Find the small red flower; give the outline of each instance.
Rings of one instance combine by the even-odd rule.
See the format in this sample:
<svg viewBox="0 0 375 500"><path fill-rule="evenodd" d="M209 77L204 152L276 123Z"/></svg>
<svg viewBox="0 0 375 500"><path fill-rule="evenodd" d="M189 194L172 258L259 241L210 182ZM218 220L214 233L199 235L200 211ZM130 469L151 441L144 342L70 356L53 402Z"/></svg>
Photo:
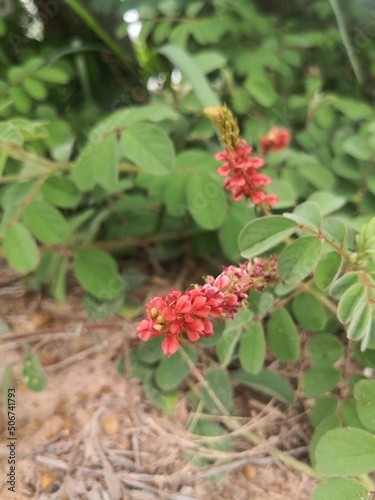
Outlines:
<svg viewBox="0 0 375 500"><path fill-rule="evenodd" d="M267 134L262 137L260 141L263 154L266 154L271 151L278 153L289 145L291 139L291 135L289 131L285 129L278 127L273 127Z"/></svg>

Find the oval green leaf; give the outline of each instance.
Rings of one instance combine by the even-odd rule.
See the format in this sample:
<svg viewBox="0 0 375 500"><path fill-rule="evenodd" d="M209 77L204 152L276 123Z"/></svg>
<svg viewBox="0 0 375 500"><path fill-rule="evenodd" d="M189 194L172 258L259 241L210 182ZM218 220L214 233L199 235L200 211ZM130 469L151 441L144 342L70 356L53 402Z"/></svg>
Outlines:
<svg viewBox="0 0 375 500"><path fill-rule="evenodd" d="M354 389L354 398L356 402L356 407L359 418L365 427L371 431L375 432L375 380L362 380L355 384Z"/></svg>
<svg viewBox="0 0 375 500"><path fill-rule="evenodd" d="M239 356L241 364L245 371L256 374L259 373L263 366L266 349L263 327L261 323L253 322L247 331L242 335L239 351Z"/></svg>
<svg viewBox="0 0 375 500"><path fill-rule="evenodd" d="M83 248L75 251L76 259L74 265L75 274L79 282L84 289L96 297L103 300L111 300L116 298L124 291L124 282L117 270L117 263L110 255L100 250L91 248Z"/></svg>
<svg viewBox="0 0 375 500"><path fill-rule="evenodd" d="M344 348L342 344L334 335L327 333L321 333L313 336L309 341L307 345L308 352L312 360L317 364L333 364L341 358L344 353Z"/></svg>
<svg viewBox="0 0 375 500"><path fill-rule="evenodd" d="M337 316L340 322L344 324L348 323L353 317L358 308L363 304L366 299L366 293L367 291L365 285L362 283L356 283L349 288L342 296L339 302L337 312Z"/></svg>
<svg viewBox="0 0 375 500"><path fill-rule="evenodd" d="M257 374L251 374L242 369L238 369L233 374L233 378L239 382L265 394L276 398L285 403L290 404L294 403L294 391L291 385L282 377L278 374L269 370L263 369Z"/></svg>
<svg viewBox="0 0 375 500"><path fill-rule="evenodd" d="M205 405L207 411L214 414L222 414L221 408L217 406L216 400L218 400L224 408L229 408L232 400L232 389L227 370L220 367L211 367L204 375L205 380L208 384L210 388L210 392L204 387L202 387L202 395ZM211 398L211 392L215 394L216 398Z"/></svg>
<svg viewBox="0 0 375 500"><path fill-rule="evenodd" d="M302 385L304 393L308 397L315 397L325 393L333 389L337 385L341 378L341 372L337 369L331 366L327 365L321 365L316 367L308 369L304 374L302 380Z"/></svg>
<svg viewBox="0 0 375 500"><path fill-rule="evenodd" d="M367 500L368 496L368 491L363 485L354 480L346 478L332 478L318 485L314 491L312 496L312 500Z"/></svg>
<svg viewBox="0 0 375 500"><path fill-rule="evenodd" d="M69 178L56 176L48 178L41 188L41 190L46 200L55 205L62 208L72 208L76 206L79 202L81 197L81 193L75 184Z"/></svg>
<svg viewBox="0 0 375 500"><path fill-rule="evenodd" d="M347 330L347 337L352 340L358 340L362 338L362 337L366 337L370 330L372 325L372 309L369 303L365 302L357 308L356 312L355 312Z"/></svg>
<svg viewBox="0 0 375 500"><path fill-rule="evenodd" d="M320 289L325 290L337 277L340 272L343 260L341 256L337 252L333 251L327 253L322 256L317 265L314 273L315 277L315 281L317 285Z"/></svg>
<svg viewBox="0 0 375 500"><path fill-rule="evenodd" d="M43 369L37 357L31 354L26 354L23 359L22 380L29 389L36 392L40 392L46 387L47 383L47 379Z"/></svg>
<svg viewBox="0 0 375 500"><path fill-rule="evenodd" d="M267 326L267 331L270 349L275 356L282 361L287 362L293 362L297 361L300 352L299 337L298 333L292 318L285 308L279 308L269 318Z"/></svg>
<svg viewBox="0 0 375 500"><path fill-rule="evenodd" d="M261 254L277 245L297 230L297 223L281 216L269 216L251 221L244 227L239 236L239 247L241 254L244 258L250 258Z"/></svg>
<svg viewBox="0 0 375 500"><path fill-rule="evenodd" d="M315 454L317 462L316 469L318 473L327 476L352 476L369 473L375 471L375 436L372 434L363 430L354 428L340 428L329 431L322 437L317 446Z"/></svg>
<svg viewBox="0 0 375 500"><path fill-rule="evenodd" d="M281 252L279 257L278 270L280 277L288 284L293 284L302 281L312 270L316 264L319 258L321 249L321 244L320 240L313 236L308 236L297 239L290 244Z"/></svg>
<svg viewBox="0 0 375 500"><path fill-rule="evenodd" d="M34 270L38 266L40 258L39 251L35 241L30 232L22 223L17 222L10 227L5 229L3 241L3 250L6 258L10 266L17 271L23 273L27 273Z"/></svg>
<svg viewBox="0 0 375 500"><path fill-rule="evenodd" d="M219 228L224 222L227 208L225 196L223 188L208 174L204 173L200 173L190 177L188 180L186 194L188 207L191 214L196 223L204 229L211 230Z"/></svg>
<svg viewBox="0 0 375 500"><path fill-rule="evenodd" d="M156 370L155 377L156 382L162 391L169 391L175 388L187 377L191 370L191 367L183 357L180 351L177 351L173 356L164 358ZM198 358L198 353L191 349L185 349L186 353L194 364L195 364Z"/></svg>
<svg viewBox="0 0 375 500"><path fill-rule="evenodd" d="M292 311L295 318L301 327L309 331L319 331L323 329L327 320L326 312L322 304L316 297L309 293L303 292L294 299L292 303Z"/></svg>
<svg viewBox="0 0 375 500"><path fill-rule="evenodd" d="M23 215L24 221L35 237L43 243L50 245L62 243L66 243L69 237L70 231L69 225L64 217L57 209L47 202L43 201L32 201L26 208Z"/></svg>
<svg viewBox="0 0 375 500"><path fill-rule="evenodd" d="M173 143L160 129L153 125L141 123L136 123L123 132L120 141L121 150L124 156L140 167L143 171L156 176L168 174L172 169L175 163L175 155Z"/></svg>

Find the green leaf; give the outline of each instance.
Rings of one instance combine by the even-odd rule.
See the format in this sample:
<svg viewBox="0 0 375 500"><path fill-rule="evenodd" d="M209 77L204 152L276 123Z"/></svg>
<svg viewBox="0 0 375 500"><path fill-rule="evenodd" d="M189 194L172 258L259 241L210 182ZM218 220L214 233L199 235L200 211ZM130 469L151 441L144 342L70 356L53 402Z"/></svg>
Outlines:
<svg viewBox="0 0 375 500"><path fill-rule="evenodd" d="M195 435L212 437L223 436L223 439L217 440L218 439L203 441L205 440L200 441L200 445L212 449L228 452L232 450L231 440L226 430L220 425L214 422L202 419L199 419L196 423L192 432Z"/></svg>
<svg viewBox="0 0 375 500"><path fill-rule="evenodd" d="M72 171L72 178L76 185L83 191L87 191L92 190L96 183L100 184L106 189L111 191L117 187L118 181L118 163L117 140L114 135L109 135L103 139L102 137L103 133L101 131L101 139L96 138L88 141L77 158L75 167Z"/></svg>
<svg viewBox="0 0 375 500"><path fill-rule="evenodd" d="M46 200L55 205L62 208L72 208L76 206L79 202L81 198L81 194L79 190L76 186L73 181L66 177L55 176L53 177L49 177L42 186L41 191L46 199Z"/></svg>
<svg viewBox="0 0 375 500"><path fill-rule="evenodd" d="M315 228L320 228L322 221L322 216L320 211L317 205L314 202L308 201L303 203L296 207L293 213L286 213L282 215L285 217L293 220L298 224Z"/></svg>
<svg viewBox="0 0 375 500"><path fill-rule="evenodd" d="M360 136L353 135L348 138L343 142L342 146L344 151L351 156L359 160L368 161L373 153L371 148L366 140Z"/></svg>
<svg viewBox="0 0 375 500"><path fill-rule="evenodd" d="M338 110L347 116L350 120L359 120L369 118L373 115L373 109L369 104L352 99L336 95L329 96L331 104Z"/></svg>
<svg viewBox="0 0 375 500"><path fill-rule="evenodd" d="M331 395L325 395L327 396L322 396L317 399L310 413L310 419L313 426L316 427L327 417L336 413L338 406L338 397Z"/></svg>
<svg viewBox="0 0 375 500"><path fill-rule="evenodd" d="M42 391L47 385L47 379L43 369L37 357L31 354L26 354L23 359L22 380L29 389L33 391L38 392Z"/></svg>
<svg viewBox="0 0 375 500"><path fill-rule="evenodd" d="M239 311L234 320L226 321L225 328L217 344L217 355L222 366L227 366L230 362L232 360L235 349L242 335L244 328L249 324L252 319L252 313L248 310L244 309Z"/></svg>
<svg viewBox="0 0 375 500"><path fill-rule="evenodd" d="M321 249L321 241L317 238L313 236L306 236L295 240L284 249L279 256L278 269L281 278L288 284L300 283L312 270L316 264L319 258Z"/></svg>
<svg viewBox="0 0 375 500"><path fill-rule="evenodd" d="M372 324L372 313L371 306L366 302L357 308L355 312L347 330L347 337L352 340L358 340L362 338L367 336L371 328Z"/></svg>
<svg viewBox="0 0 375 500"><path fill-rule="evenodd" d="M341 372L337 369L331 366L325 365L321 365L316 367L308 369L304 374L302 380L302 385L304 393L308 397L315 397L325 393L333 389L337 385L341 378Z"/></svg>
<svg viewBox="0 0 375 500"><path fill-rule="evenodd" d="M207 411L214 414L222 414L222 410L216 404L216 399L226 408L230 407L232 399L232 388L227 371L226 369L219 367L211 367L204 375L205 380L209 386L211 391L209 391L203 386L201 390L204 403ZM210 394L212 392L215 394L216 398L212 398Z"/></svg>
<svg viewBox="0 0 375 500"><path fill-rule="evenodd" d="M299 173L314 186L321 189L326 188L331 189L335 184L335 177L332 173L328 168L324 167L318 163L310 163L302 164L298 169Z"/></svg>
<svg viewBox="0 0 375 500"><path fill-rule="evenodd" d="M310 196L309 196L308 200L314 202L318 206L320 210L322 215L325 216L338 210L346 204L347 200L342 196L337 195L328 191L322 191L324 190L315 192Z"/></svg>
<svg viewBox="0 0 375 500"><path fill-rule="evenodd" d="M226 65L226 59L222 53L214 51L201 51L198 55L194 56L194 61L195 63L203 74L206 74L221 68Z"/></svg>
<svg viewBox="0 0 375 500"><path fill-rule="evenodd" d="M95 159L93 164L94 170L94 175L97 182L99 184L104 188L110 191L116 188L118 184L118 145L117 138L113 135L109 135L101 142L94 146L94 153Z"/></svg>
<svg viewBox="0 0 375 500"><path fill-rule="evenodd" d="M153 384L150 379L146 379L143 386L144 390L146 396L149 401L163 412L168 418L172 417L176 406L180 398L179 392L175 391L167 392L159 391Z"/></svg>
<svg viewBox="0 0 375 500"><path fill-rule="evenodd" d="M61 84L67 84L70 78L68 73L62 69L58 67L46 67L39 68L34 75L35 77L50 83Z"/></svg>
<svg viewBox="0 0 375 500"><path fill-rule="evenodd" d="M296 202L296 195L291 186L286 182L277 180L273 180L271 184L266 188L266 194L273 194L277 196L278 202L272 207L275 209L281 209L294 206Z"/></svg>
<svg viewBox="0 0 375 500"><path fill-rule="evenodd" d="M240 383L249 386L254 389L270 396L275 397L284 403L291 404L294 402L294 390L288 382L277 373L264 369L257 374L251 374L242 369L237 369L233 374L233 378Z"/></svg>
<svg viewBox="0 0 375 500"><path fill-rule="evenodd" d="M27 113L31 110L32 102L28 96L21 88L17 87L12 87L9 92L11 98L16 109L21 113Z"/></svg>
<svg viewBox="0 0 375 500"><path fill-rule="evenodd" d="M164 339L163 335L158 337L154 337L147 341L141 343L137 351L139 359L143 362L149 364L154 364L160 360L162 356L161 344Z"/></svg>
<svg viewBox="0 0 375 500"><path fill-rule="evenodd" d="M316 428L310 441L309 452L311 462L314 467L316 463L315 451L318 443L323 435L330 430L337 428L342 426L341 422L339 418L336 414L332 414L323 419Z"/></svg>
<svg viewBox="0 0 375 500"><path fill-rule="evenodd" d="M340 243L344 242L346 238L347 230L345 224L341 220L336 217L328 217L323 220L322 226L323 232L325 236L332 240Z"/></svg>
<svg viewBox="0 0 375 500"><path fill-rule="evenodd" d="M240 253L238 247L238 238L242 229L246 223L255 218L255 213L254 209L250 208L246 202L240 201L230 205L229 211L227 216L219 231L219 238L221 249L226 257L234 262L238 261L240 257Z"/></svg>
<svg viewBox="0 0 375 500"><path fill-rule="evenodd" d="M299 337L296 327L288 311L284 308L280 308L273 312L268 321L267 330L270 348L273 354L282 361L287 362L293 362L297 361L300 352Z"/></svg>
<svg viewBox="0 0 375 500"><path fill-rule="evenodd" d="M27 93L34 99L40 101L44 100L47 96L47 91L44 85L39 81L34 78L26 78L26 79L22 81L22 84Z"/></svg>
<svg viewBox="0 0 375 500"><path fill-rule="evenodd" d="M357 283L349 287L345 292L340 299L337 310L337 316L340 322L344 324L348 323L353 317L356 311L364 302L366 300L367 290L363 283Z"/></svg>
<svg viewBox="0 0 375 500"><path fill-rule="evenodd" d="M323 255L315 269L314 276L315 274L315 283L320 289L325 290L336 279L340 272L342 266L343 260L341 256L335 251L330 251Z"/></svg>
<svg viewBox="0 0 375 500"><path fill-rule="evenodd" d="M341 412L345 426L350 427L361 428L359 429L367 430L365 426L364 426L359 418L357 410L357 406L354 400L347 400L343 403Z"/></svg>
<svg viewBox="0 0 375 500"><path fill-rule="evenodd" d="M180 47L168 44L163 46L158 51L168 59L169 59L174 66L179 68L191 84L195 94L196 94L203 107L220 105L220 103L208 84L208 82L200 70L194 59L190 56Z"/></svg>
<svg viewBox="0 0 375 500"><path fill-rule="evenodd" d="M278 97L272 85L270 78L266 75L256 75L248 78L245 82L245 87L257 103L263 106L268 108L272 106L276 103Z"/></svg>
<svg viewBox="0 0 375 500"><path fill-rule="evenodd" d="M4 123L0 123L0 139L6 140L6 141L14 143L18 145L22 145L24 141L22 133L20 132L18 128L11 123L9 122L2 122Z"/></svg>
<svg viewBox="0 0 375 500"><path fill-rule="evenodd" d="M199 226L205 229L210 230L216 229L221 226L225 219L227 206L223 189L209 174L204 173L200 173L192 176L188 179L186 195L188 208L193 218Z"/></svg>
<svg viewBox="0 0 375 500"><path fill-rule="evenodd" d="M134 163L142 168L146 172L153 175L165 175L171 171L175 163L175 156L173 143L167 136L156 127L152 125L139 123L133 125L123 132L120 142L123 155Z"/></svg>
<svg viewBox="0 0 375 500"><path fill-rule="evenodd" d="M17 271L23 273L27 273L33 270L38 266L40 258L38 248L29 230L21 223L17 222L10 227L6 228L4 232L3 247L4 254L8 261L10 266L14 268Z"/></svg>
<svg viewBox="0 0 375 500"><path fill-rule="evenodd" d="M307 346L308 352L312 360L317 364L323 364L325 363L332 364L339 360L343 356L344 352L344 348L342 344L336 337L331 334L327 333L321 333L313 336L309 341Z"/></svg>
<svg viewBox="0 0 375 500"><path fill-rule="evenodd" d="M357 345L354 352L354 357L357 362L362 366L365 367L369 367L375 369L375 350L370 350L368 349L364 351L362 351L358 343Z"/></svg>
<svg viewBox="0 0 375 500"><path fill-rule="evenodd" d="M184 359L179 350L173 356L164 358L156 370L155 375L155 379L158 386L164 391L168 391L175 388L187 377L191 370L190 366ZM198 358L198 353L192 349L185 348L185 352L195 365Z"/></svg>
<svg viewBox="0 0 375 500"><path fill-rule="evenodd" d="M23 215L24 221L35 237L43 243L50 245L61 243L66 243L69 237L70 231L69 225L61 213L54 207L47 202L43 201L32 201L26 208Z"/></svg>
<svg viewBox="0 0 375 500"><path fill-rule="evenodd" d="M326 323L327 318L325 310L320 301L314 296L306 292L300 294L293 300L292 307L293 314L300 325L305 329L311 331L318 331L322 330Z"/></svg>
<svg viewBox="0 0 375 500"><path fill-rule="evenodd" d="M253 322L248 329L242 336L239 351L239 357L241 364L245 371L256 374L262 369L265 357L266 347L263 328L262 324L257 322Z"/></svg>
<svg viewBox="0 0 375 500"><path fill-rule="evenodd" d="M354 480L345 478L333 478L328 480L327 480L317 486L312 495L312 500L367 500L368 496L368 491L363 485Z"/></svg>
<svg viewBox="0 0 375 500"><path fill-rule="evenodd" d="M340 428L329 431L322 437L317 446L316 451L316 458L317 462L316 469L318 473L327 476L351 476L370 473L375 469L375 436L368 432L354 428Z"/></svg>
<svg viewBox="0 0 375 500"><path fill-rule="evenodd" d="M362 351L369 350L375 350L375 321L373 320L370 327L366 332L361 342L361 349ZM374 310L372 305L372 315L374 315Z"/></svg>
<svg viewBox="0 0 375 500"><path fill-rule="evenodd" d="M345 292L351 287L355 284L359 283L362 280L357 272L349 272L340 277L339 279L332 283L329 289L329 294L336 299L340 299Z"/></svg>
<svg viewBox="0 0 375 500"><path fill-rule="evenodd" d="M85 290L102 300L111 300L117 298L123 292L124 288L123 280L117 269L117 263L110 255L100 250L92 248L82 248L75 251L76 259L74 265L75 274L79 282Z"/></svg>
<svg viewBox="0 0 375 500"><path fill-rule="evenodd" d="M243 229L239 236L239 246L241 254L244 258L250 258L261 254L277 245L294 232L296 231L297 227L296 223L281 216L268 216L250 221Z"/></svg>
<svg viewBox="0 0 375 500"><path fill-rule="evenodd" d="M176 120L178 117L177 113L168 105L159 103L133 107L127 107L113 113L100 122L90 133L89 138L91 141L98 137L103 137L103 133L110 134L116 134L121 129L127 128L137 123L146 121L159 122L165 120Z"/></svg>
<svg viewBox="0 0 375 500"><path fill-rule="evenodd" d="M353 393L359 418L363 424L367 429L371 431L375 431L375 380L362 380L355 384Z"/></svg>
<svg viewBox="0 0 375 500"><path fill-rule="evenodd" d="M67 258L61 255L54 254L55 259L53 264L50 288L52 296L56 298L60 303L65 303L66 293L66 277L69 263Z"/></svg>

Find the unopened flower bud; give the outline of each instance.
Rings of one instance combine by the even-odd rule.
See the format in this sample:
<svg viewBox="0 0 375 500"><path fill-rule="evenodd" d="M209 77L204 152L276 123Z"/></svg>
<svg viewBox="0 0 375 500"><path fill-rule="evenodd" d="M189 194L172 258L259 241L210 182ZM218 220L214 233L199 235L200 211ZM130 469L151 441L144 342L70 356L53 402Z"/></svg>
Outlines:
<svg viewBox="0 0 375 500"><path fill-rule="evenodd" d="M163 330L164 326L165 325L158 324L154 324L153 327L153 329L159 332L161 332Z"/></svg>

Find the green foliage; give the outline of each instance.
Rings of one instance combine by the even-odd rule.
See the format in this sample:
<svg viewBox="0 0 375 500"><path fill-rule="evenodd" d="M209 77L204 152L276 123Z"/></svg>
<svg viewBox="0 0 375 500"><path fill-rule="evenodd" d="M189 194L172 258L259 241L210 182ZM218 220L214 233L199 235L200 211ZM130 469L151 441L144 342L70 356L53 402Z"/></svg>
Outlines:
<svg viewBox="0 0 375 500"><path fill-rule="evenodd" d="M35 355L30 354L26 354L23 359L22 379L26 386L31 390L37 392L42 391L46 387L47 383L47 379L43 369L38 359Z"/></svg>
<svg viewBox="0 0 375 500"><path fill-rule="evenodd" d="M350 476L372 472L375 468L375 441L373 435L361 429L349 428L339 428L328 431L321 439L316 448L317 471L326 476Z"/></svg>
<svg viewBox="0 0 375 500"><path fill-rule="evenodd" d="M2 255L16 272L29 275L36 287L48 285L52 296L64 303L69 273L87 293L82 303L89 317L98 319L124 310L139 311L139 303L131 303L129 295L140 282L127 276L128 256L143 248L154 266L185 254L226 264L276 253L279 285L250 293L249 304L234 319L215 325L216 334L167 359L160 353L161 336L140 345L117 368L143 380L146 397L170 417L183 390L188 391L189 405L203 414L236 414L232 384L240 384L289 405L294 404L296 387L268 366L277 360L278 365L302 362L298 400L311 399L310 421L315 429L310 446L311 462L322 476L352 476L374 470L374 382L363 375L363 368L375 368L374 274L375 230L375 178L374 174L375 122L372 86L356 84L342 50L342 41L327 2L312 2L303 6L305 23L301 24L299 7L277 11L277 15L263 14L253 2L124 0L121 11L137 8L142 28L138 42L132 44L135 59L130 64L114 38L103 37L107 46L100 54L112 51L104 65L84 30L68 40L43 27L43 43L22 34L22 51L12 44L9 37L20 23L11 15L0 21L0 36L5 47L0 56L0 190ZM279 153L267 153L265 171L272 180L266 191L280 199L271 209L231 200L217 173L218 140L214 129L203 114L203 108L224 102L236 112L241 132L258 155L260 137L276 125L292 131L292 145ZM314 499L364 498L366 491L355 480L336 477L320 484L312 495ZM202 438L202 446L231 451L227 429L202 417L192 431ZM36 354L25 355L22 376L30 390L42 390L47 382ZM373 82L375 51L372 43L352 49L366 82ZM354 28L362 23L353 2L345 13ZM349 382L343 375L343 355L356 372ZM193 365L204 368L204 381L197 380ZM97 12L109 12L109 4L95 2ZM122 13L117 32L125 34ZM223 437L214 442L208 436Z"/></svg>
<svg viewBox="0 0 375 500"><path fill-rule="evenodd" d="M356 499L360 500L365 499L368 495L367 489L358 482L351 479L341 478L332 478L321 483L314 491L312 498L312 500L352 500Z"/></svg>

